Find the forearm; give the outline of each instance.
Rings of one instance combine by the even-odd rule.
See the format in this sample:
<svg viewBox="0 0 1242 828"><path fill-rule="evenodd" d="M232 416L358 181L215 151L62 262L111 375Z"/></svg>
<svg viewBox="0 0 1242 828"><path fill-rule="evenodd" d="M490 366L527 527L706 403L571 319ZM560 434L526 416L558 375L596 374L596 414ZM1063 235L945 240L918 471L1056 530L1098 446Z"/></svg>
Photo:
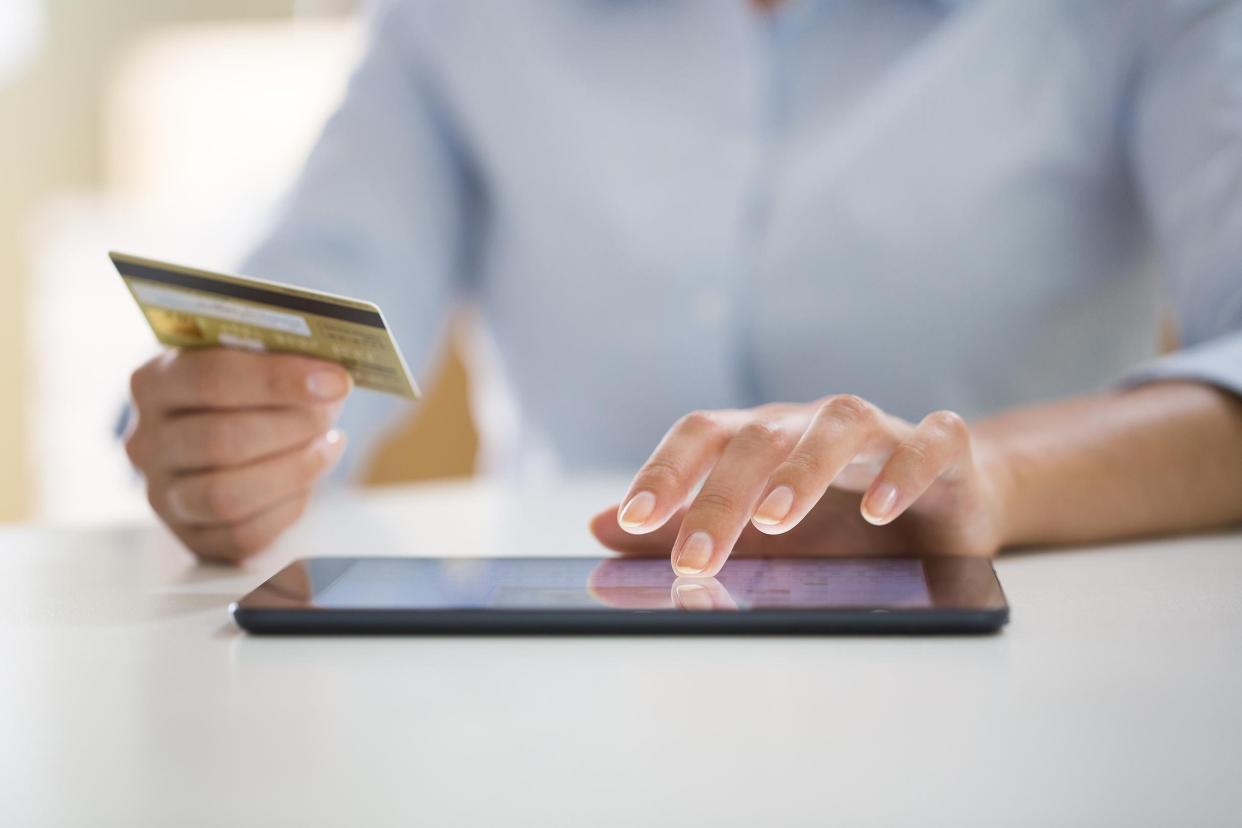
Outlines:
<svg viewBox="0 0 1242 828"><path fill-rule="evenodd" d="M993 475L1002 507L1004 545L1083 543L1130 536L1197 530L1242 522L1242 401L1221 390L1194 382L1168 382L1014 410L973 425L981 460Z"/></svg>

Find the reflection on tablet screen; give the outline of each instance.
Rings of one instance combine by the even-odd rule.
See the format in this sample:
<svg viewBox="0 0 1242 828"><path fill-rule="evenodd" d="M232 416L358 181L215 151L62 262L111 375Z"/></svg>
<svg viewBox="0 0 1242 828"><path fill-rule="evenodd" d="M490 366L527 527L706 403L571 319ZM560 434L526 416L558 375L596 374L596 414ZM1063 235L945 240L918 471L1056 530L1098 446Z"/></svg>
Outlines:
<svg viewBox="0 0 1242 828"><path fill-rule="evenodd" d="M311 606L327 608L489 609L672 609L679 606L672 594L688 579L677 579L666 559L507 558L478 559L363 558L307 560ZM733 559L716 578L702 582L719 596L723 595L739 609L829 608L927 608L932 602L923 560L903 559Z"/></svg>

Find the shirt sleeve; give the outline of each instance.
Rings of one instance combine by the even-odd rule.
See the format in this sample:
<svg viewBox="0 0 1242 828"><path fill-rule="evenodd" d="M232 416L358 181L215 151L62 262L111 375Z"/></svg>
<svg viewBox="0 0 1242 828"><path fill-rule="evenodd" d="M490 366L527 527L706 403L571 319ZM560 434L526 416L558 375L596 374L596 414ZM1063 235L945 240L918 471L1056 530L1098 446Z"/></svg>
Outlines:
<svg viewBox="0 0 1242 828"><path fill-rule="evenodd" d="M1134 104L1133 155L1139 187L1161 248L1169 291L1183 349L1139 366L1122 380L1129 385L1165 379L1194 379L1242 394L1242 3L1230 2L1168 4L1178 11L1157 35L1140 71Z"/></svg>
<svg viewBox="0 0 1242 828"><path fill-rule="evenodd" d="M348 86L343 102L326 124L304 168L264 238L240 266L243 273L350 296L379 304L415 375L424 374L461 278L474 208L466 159L437 88L437 78L419 50L418 3L384 2L373 13L368 47ZM346 454L336 473L337 478L356 474L386 428L409 411L408 403L360 388L349 398L340 422L348 438Z"/></svg>

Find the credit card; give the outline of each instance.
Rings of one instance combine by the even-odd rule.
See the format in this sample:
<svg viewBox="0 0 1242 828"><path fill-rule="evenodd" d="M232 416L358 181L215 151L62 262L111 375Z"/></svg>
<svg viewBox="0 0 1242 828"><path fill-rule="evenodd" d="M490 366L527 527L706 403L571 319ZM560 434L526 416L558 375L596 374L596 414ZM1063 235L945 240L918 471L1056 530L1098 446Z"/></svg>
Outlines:
<svg viewBox="0 0 1242 828"><path fill-rule="evenodd" d="M199 270L115 252L108 253L158 339L164 345L181 348L228 347L267 352L300 354L337 363L349 372L357 386L416 400L421 395L378 307L372 303L253 278Z"/></svg>

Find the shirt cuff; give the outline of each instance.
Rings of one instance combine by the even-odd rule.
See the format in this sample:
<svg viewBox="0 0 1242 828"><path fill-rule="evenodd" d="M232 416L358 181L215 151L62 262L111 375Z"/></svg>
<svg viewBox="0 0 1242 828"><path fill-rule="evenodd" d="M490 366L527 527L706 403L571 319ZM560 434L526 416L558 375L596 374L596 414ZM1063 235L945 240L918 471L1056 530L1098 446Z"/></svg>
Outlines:
<svg viewBox="0 0 1242 828"><path fill-rule="evenodd" d="M1242 397L1242 330L1168 354L1138 366L1123 377L1120 384L1124 387L1131 387L1163 380L1192 380L1212 385Z"/></svg>

